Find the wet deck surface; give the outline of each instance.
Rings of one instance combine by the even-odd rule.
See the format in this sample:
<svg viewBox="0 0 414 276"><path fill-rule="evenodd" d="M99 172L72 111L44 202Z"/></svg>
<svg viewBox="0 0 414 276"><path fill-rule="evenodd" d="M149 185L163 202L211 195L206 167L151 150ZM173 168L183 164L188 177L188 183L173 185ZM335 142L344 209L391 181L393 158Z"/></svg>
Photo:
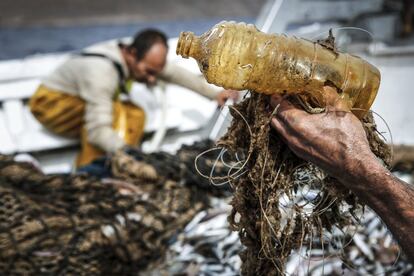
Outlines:
<svg viewBox="0 0 414 276"><path fill-rule="evenodd" d="M139 30L150 27L161 29L170 37L177 36L181 30L190 30L196 33L202 33L216 23L222 20L232 20L250 22L254 22L265 0L252 1L248 0L220 0L198 1L181 0L169 1L156 0L148 1L124 0L115 1L109 0L95 0L91 1L75 0L63 0L59 1L47 0L31 1L21 0L7 1L0 1L0 10L5 11L0 18L0 60L20 58L33 54L52 52L75 51L94 43L104 40L134 35Z"/></svg>

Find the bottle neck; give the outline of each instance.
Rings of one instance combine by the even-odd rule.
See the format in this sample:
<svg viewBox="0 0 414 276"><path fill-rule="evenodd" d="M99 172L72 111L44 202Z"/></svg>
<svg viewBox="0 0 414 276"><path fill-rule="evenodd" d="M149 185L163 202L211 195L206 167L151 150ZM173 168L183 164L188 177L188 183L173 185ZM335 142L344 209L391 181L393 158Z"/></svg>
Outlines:
<svg viewBox="0 0 414 276"><path fill-rule="evenodd" d="M199 42L199 38L196 36L191 32L181 32L178 42L176 52L177 55L181 55L183 58L187 58L191 57L196 58L196 54Z"/></svg>

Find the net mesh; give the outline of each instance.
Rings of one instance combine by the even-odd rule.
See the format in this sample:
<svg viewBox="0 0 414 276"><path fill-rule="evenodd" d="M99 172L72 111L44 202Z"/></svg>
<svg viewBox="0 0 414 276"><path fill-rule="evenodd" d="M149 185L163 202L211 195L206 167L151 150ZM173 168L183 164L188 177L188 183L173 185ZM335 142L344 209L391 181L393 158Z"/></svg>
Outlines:
<svg viewBox="0 0 414 276"><path fill-rule="evenodd" d="M207 206L207 194L199 192L199 187L193 184L199 180L187 170L187 165L193 163L195 154L199 152L198 147L212 145L208 142L192 147L181 149L179 154L173 156L165 153L146 155L136 150L125 152L119 152L104 162L103 169L109 170L110 178L101 179L86 174L78 175L45 175L30 164L14 162L11 157L1 156L0 161L0 271L2 275L47 274L105 275L112 274L132 275L161 261L170 241L193 217L196 213Z"/></svg>

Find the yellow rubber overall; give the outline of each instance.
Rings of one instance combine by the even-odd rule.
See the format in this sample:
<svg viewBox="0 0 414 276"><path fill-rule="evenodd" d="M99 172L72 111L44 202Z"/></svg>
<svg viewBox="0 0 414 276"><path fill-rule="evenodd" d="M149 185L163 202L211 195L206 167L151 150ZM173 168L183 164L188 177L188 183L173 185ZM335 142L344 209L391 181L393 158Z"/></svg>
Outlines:
<svg viewBox="0 0 414 276"><path fill-rule="evenodd" d="M104 151L88 142L86 129L84 125L85 102L79 97L53 90L41 85L29 101L29 106L31 111L34 116L45 128L54 133L69 138L80 138L81 144L81 150L77 157L76 166L79 167L88 164L98 157L104 155ZM145 113L142 108L136 106L128 102L121 102L118 100L114 100L113 105L113 122L112 127L125 142L127 145L137 145L141 139L143 134L145 122Z"/></svg>

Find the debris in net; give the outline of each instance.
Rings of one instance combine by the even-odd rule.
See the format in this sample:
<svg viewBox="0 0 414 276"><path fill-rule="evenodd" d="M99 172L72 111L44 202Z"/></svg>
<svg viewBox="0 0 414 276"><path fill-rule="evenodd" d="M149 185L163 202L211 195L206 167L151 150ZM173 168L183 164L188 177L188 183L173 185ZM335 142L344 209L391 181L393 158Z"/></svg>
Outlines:
<svg viewBox="0 0 414 276"><path fill-rule="evenodd" d="M355 195L337 183L335 179L327 175L317 167L295 156L270 126L271 112L269 105L269 97L252 92L250 96L231 110L233 121L226 135L217 143L234 154L242 152L245 174L229 180L235 191L232 203L233 209L229 219L232 229L238 231L242 243L246 248L241 254L242 262L242 273L246 275L284 275L287 261L294 251L301 252L305 249L304 258L310 256L310 252L316 249L337 254L351 242L363 213L363 206ZM376 132L376 126L370 113L364 117L363 122L372 151L388 165L390 161L390 150Z"/></svg>

